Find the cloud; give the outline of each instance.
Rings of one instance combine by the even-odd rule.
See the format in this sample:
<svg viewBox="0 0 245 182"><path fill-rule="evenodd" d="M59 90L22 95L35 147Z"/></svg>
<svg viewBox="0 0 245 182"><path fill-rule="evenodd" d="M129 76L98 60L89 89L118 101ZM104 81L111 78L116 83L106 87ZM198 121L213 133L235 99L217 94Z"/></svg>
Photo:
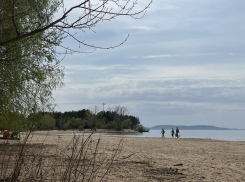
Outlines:
<svg viewBox="0 0 245 182"><path fill-rule="evenodd" d="M147 75L148 78L162 78L166 79L171 78L191 78L206 79L215 80L217 79L224 80L243 79L245 76L245 65L243 64L207 64L195 65L191 65L175 66L177 65L170 66L147 64L145 64L140 67L143 71L138 74L143 77Z"/></svg>
<svg viewBox="0 0 245 182"><path fill-rule="evenodd" d="M135 69L128 65L112 65L104 66L88 65L68 65L64 67L66 68L64 69L71 70L87 71L101 71L105 70L118 69ZM67 72L70 73L71 75L71 72Z"/></svg>
<svg viewBox="0 0 245 182"><path fill-rule="evenodd" d="M146 30L155 30L157 29L153 27L139 26L130 26L127 28L132 29Z"/></svg>
<svg viewBox="0 0 245 182"><path fill-rule="evenodd" d="M156 116L192 115L196 113L220 111L233 112L239 112L243 111L245 100L245 82L244 65L222 64L213 64L190 66L167 66L159 65L139 65L135 66L123 65L92 66L90 65L86 66L70 65L69 71L74 70L74 75L67 75L66 87L54 92L54 95L61 110L77 110L83 108L88 108L104 102L113 105L124 105L130 109L133 113L140 113L139 116L147 118L146 113L150 113ZM104 71L109 70L104 78L100 74L95 74L96 71ZM81 69L89 70L89 72L76 72L76 70L83 70ZM121 68L125 68L130 71L124 72L120 72ZM143 107L143 105L148 105L152 107ZM75 82L75 79L81 80L79 82ZM89 73L91 76L85 77ZM85 81L81 81L82 77ZM94 81L91 79L92 75Z"/></svg>
<svg viewBox="0 0 245 182"><path fill-rule="evenodd" d="M161 103L177 105L188 105L194 107L204 106L212 108L216 107L222 109L243 109L243 104L245 101L245 85L242 80L217 80L183 79L171 79L167 80L155 79L130 79L112 78L114 79L109 79L105 82L101 82L93 84L72 84L64 89L61 98L60 102L77 102L77 100L99 100L103 99L107 100L111 100L115 99L121 102L129 101L137 103L145 102L146 103ZM65 94L69 91L69 98L63 94ZM220 107L224 105L224 108Z"/></svg>
<svg viewBox="0 0 245 182"><path fill-rule="evenodd" d="M214 52L212 53L208 53L194 54L190 54L190 56L208 56L217 55L219 54Z"/></svg>
<svg viewBox="0 0 245 182"><path fill-rule="evenodd" d="M178 55L174 54L169 54L157 55L141 56L141 58L149 59L156 58L168 58L173 57L188 56L195 56L193 57L202 56L214 56L219 54L217 53L214 52L210 53L203 53L187 54ZM132 56L129 58L137 58L140 56ZM231 55L235 55L232 53L228 54Z"/></svg>
<svg viewBox="0 0 245 182"><path fill-rule="evenodd" d="M119 17L113 21L100 23L94 29L97 33L80 33L76 34L80 40L104 47L109 45L116 45L121 42L130 34L128 39L123 45L112 50L98 50L92 54L75 54L66 57L62 64L66 65L66 87L54 92L61 110L76 110L90 107L101 103L126 105L132 113L138 115L143 123L153 123L158 124L164 121L187 124L194 123L218 125L229 122L238 126L245 116L243 109L245 101L245 92L244 88L245 78L244 50L245 44L243 39L245 32L245 27L243 23L245 15L243 8L244 2L240 0L235 2L226 0L222 1L164 0L154 2L142 20L137 20L125 17ZM77 48L79 44L73 44L74 42L66 41L67 46ZM141 9L149 0L143 0L138 4ZM76 16L80 12L75 12L71 17Z"/></svg>
<svg viewBox="0 0 245 182"><path fill-rule="evenodd" d="M170 57L175 57L179 55L174 55L166 54L164 55L156 55L144 56L141 58L157 58Z"/></svg>

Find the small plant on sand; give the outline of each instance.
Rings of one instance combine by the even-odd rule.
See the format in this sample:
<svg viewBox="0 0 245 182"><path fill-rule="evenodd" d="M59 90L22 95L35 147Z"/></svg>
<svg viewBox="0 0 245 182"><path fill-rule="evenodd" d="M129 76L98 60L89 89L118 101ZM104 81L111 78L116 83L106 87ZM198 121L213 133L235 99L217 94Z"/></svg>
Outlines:
<svg viewBox="0 0 245 182"><path fill-rule="evenodd" d="M145 160L144 163L145 163L147 167L153 167L153 162L150 160Z"/></svg>

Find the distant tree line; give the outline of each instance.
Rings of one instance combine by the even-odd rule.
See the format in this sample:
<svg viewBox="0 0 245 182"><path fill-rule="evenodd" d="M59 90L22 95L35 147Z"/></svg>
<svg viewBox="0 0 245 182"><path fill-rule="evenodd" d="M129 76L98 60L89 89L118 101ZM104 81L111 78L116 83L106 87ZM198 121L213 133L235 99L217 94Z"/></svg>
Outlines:
<svg viewBox="0 0 245 182"><path fill-rule="evenodd" d="M128 114L128 108L119 105L114 107L110 108L106 111L102 111L98 112L98 107L96 106L91 109L85 109L77 111L68 111L63 113L61 112L41 112L37 113L37 119L36 126L37 130L50 130L57 129L61 130L74 129L80 129L78 130L89 129L93 130L100 129L113 129L119 131L125 129L129 129L138 130L141 126L139 118Z"/></svg>

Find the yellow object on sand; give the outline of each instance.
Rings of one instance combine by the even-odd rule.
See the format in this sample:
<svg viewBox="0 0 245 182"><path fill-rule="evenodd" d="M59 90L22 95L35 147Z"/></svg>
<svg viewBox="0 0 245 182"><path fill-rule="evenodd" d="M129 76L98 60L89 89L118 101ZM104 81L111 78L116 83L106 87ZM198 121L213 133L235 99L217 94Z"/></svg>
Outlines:
<svg viewBox="0 0 245 182"><path fill-rule="evenodd" d="M3 135L4 138L8 138L7 137L9 133L8 130L4 130Z"/></svg>

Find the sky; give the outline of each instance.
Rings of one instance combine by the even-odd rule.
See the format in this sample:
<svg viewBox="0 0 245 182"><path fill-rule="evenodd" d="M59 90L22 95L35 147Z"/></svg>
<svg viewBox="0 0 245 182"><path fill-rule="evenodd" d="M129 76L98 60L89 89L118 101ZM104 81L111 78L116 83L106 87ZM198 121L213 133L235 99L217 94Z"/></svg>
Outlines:
<svg viewBox="0 0 245 182"><path fill-rule="evenodd" d="M103 47L114 46L119 44L130 34L126 42L122 45L113 49L98 49L94 52L89 54L75 53L66 56L61 63L65 68L65 86L53 92L57 105L56 111L75 111L92 108L96 105L103 111L102 103L106 103L105 108L117 105L126 106L130 115L138 116L143 125L149 127L157 125L209 125L233 128L245 128L245 24L245 0L154 0L143 19L135 19L128 17L119 17L112 21L99 23L92 31L76 31L76 37L88 43ZM63 45L82 52L91 51L89 47L79 47L78 43L68 37L63 41ZM137 8L143 8L150 0L140 0ZM79 15L78 11L69 16L70 20Z"/></svg>

